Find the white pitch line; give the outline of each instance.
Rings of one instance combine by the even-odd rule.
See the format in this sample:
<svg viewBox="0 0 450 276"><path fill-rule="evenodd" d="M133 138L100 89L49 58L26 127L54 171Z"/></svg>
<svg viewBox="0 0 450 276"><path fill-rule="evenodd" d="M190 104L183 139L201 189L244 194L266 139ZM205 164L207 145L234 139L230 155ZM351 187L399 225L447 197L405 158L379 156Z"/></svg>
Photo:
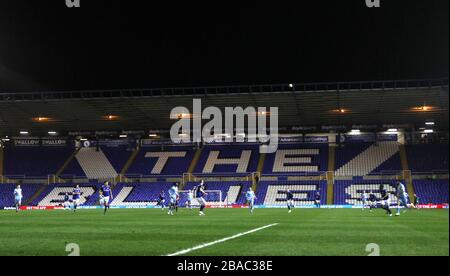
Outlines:
<svg viewBox="0 0 450 276"><path fill-rule="evenodd" d="M177 256L186 254L190 252L205 248L214 245L221 243L247 235L259 231L278 225L278 222L277 223L268 225L255 229L246 232L240 233L230 237L225 238L215 241L208 243L202 244L192 248L187 249L174 253L166 255L167 256Z"/></svg>

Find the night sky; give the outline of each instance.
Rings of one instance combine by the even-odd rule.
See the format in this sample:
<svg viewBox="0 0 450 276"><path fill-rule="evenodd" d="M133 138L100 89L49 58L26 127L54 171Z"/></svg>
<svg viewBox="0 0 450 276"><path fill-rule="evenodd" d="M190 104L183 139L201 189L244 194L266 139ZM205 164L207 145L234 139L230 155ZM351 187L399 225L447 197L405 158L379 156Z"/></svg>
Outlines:
<svg viewBox="0 0 450 276"><path fill-rule="evenodd" d="M93 0L81 0L81 9L67 9L64 0L0 0L0 92L18 91L134 88L308 82L432 78L448 77L449 0L382 0L382 9L367 9L364 0L349 0L269 1L265 4L261 1L164 1L164 6L156 1L126 0L121 1Z"/></svg>

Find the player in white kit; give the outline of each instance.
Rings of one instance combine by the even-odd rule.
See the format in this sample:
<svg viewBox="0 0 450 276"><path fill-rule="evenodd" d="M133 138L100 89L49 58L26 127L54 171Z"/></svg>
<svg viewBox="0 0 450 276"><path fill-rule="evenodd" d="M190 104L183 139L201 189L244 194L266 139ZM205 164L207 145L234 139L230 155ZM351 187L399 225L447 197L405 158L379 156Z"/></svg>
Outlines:
<svg viewBox="0 0 450 276"><path fill-rule="evenodd" d="M254 202L256 198L256 196L252 188L249 188L245 195L247 202L248 205L250 209L250 213L253 213L254 211Z"/></svg>
<svg viewBox="0 0 450 276"><path fill-rule="evenodd" d="M20 185L17 185L17 186L14 191L15 204L16 212L19 212L20 206L22 205L22 201L23 197L22 190Z"/></svg>

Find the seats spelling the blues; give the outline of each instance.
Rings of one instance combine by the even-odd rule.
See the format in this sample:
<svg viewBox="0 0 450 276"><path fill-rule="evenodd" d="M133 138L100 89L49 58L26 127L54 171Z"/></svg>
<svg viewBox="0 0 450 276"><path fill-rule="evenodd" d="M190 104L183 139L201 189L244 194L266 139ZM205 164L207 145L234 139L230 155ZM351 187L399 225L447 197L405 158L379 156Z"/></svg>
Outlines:
<svg viewBox="0 0 450 276"><path fill-rule="evenodd" d="M315 201L315 197L318 191L321 197L321 204L326 204L327 200L327 181L263 181L258 185L258 189L256 194L257 198L256 203L269 206L278 205L286 205L286 192L290 189L293 193L296 204L303 205L313 205Z"/></svg>
<svg viewBox="0 0 450 276"><path fill-rule="evenodd" d="M402 169L399 145L395 142L381 142L377 143L351 143L341 144L336 147L335 162L335 173L337 177L346 176L360 176L382 174L398 174ZM329 148L328 144L280 144L277 152L266 155L262 170L262 175L320 175L328 170L328 156ZM39 177L45 178L51 174L55 174L72 154L75 150L69 147L19 147L7 146L5 153L5 163L4 174L8 176L17 175ZM205 145L197 162L193 172L197 174L242 174L256 172L260 161L259 144L231 145ZM133 152L126 146L113 147L85 148L80 149L62 173L64 180L74 176L92 179L111 179L121 173ZM187 172L193 162L197 150L192 146L175 145L142 147L125 174L130 175L161 175L180 176ZM448 171L448 145L414 145L406 147L407 158L412 174L436 171Z"/></svg>
<svg viewBox="0 0 450 276"><path fill-rule="evenodd" d="M328 170L328 144L294 144L288 145L280 145L277 152L266 156L266 160L263 171L264 174L289 174L302 173L314 175Z"/></svg>
<svg viewBox="0 0 450 276"><path fill-rule="evenodd" d="M259 158L259 145L208 145L204 147L198 163L195 169L195 173L237 173L256 172Z"/></svg>
<svg viewBox="0 0 450 276"><path fill-rule="evenodd" d="M142 147L139 153L135 160L126 173L128 174L145 175L181 175L186 172L187 172L195 154L195 149L191 146L153 146L151 147Z"/></svg>
<svg viewBox="0 0 450 276"><path fill-rule="evenodd" d="M336 149L337 168L336 173L337 176L362 176L371 174L376 172L387 171L401 171L401 164L399 152L400 150L397 142L378 142L380 143L369 144L365 143L359 144L349 143Z"/></svg>

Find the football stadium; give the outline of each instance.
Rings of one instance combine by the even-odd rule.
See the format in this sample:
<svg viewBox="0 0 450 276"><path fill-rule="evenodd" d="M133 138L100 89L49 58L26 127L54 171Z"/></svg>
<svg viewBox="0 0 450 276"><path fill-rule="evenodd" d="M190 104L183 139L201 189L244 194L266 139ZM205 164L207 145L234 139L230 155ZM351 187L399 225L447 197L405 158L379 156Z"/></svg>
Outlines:
<svg viewBox="0 0 450 276"><path fill-rule="evenodd" d="M266 80L259 82L268 84L241 85L245 81L237 79L232 85L185 85L174 81L174 87L135 89L131 81L127 89L71 86L67 90L55 83L56 89L35 88L32 83L26 87L0 60L0 128L0 256L326 256L449 256L449 90L447 72L435 79L421 72L426 78L399 78L406 75L380 80L367 74L365 80L355 74L355 80L289 82ZM84 78L80 75L70 80L79 83ZM19 48L20 55L28 51L24 48Z"/></svg>

